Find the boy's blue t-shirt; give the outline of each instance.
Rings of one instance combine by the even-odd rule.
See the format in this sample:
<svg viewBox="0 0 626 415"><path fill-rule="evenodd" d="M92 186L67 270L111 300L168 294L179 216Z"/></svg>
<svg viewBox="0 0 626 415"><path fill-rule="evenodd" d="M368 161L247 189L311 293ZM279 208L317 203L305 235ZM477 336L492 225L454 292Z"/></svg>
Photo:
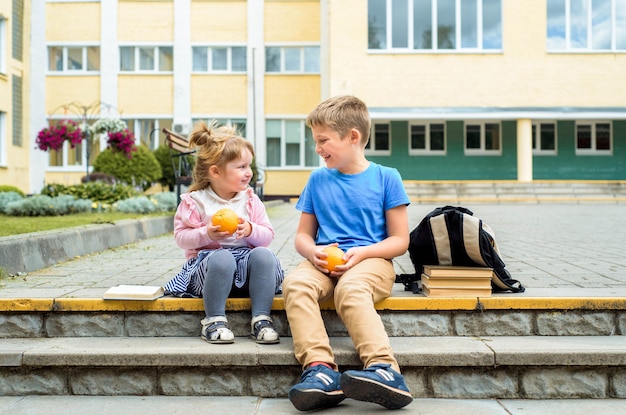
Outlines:
<svg viewBox="0 0 626 415"><path fill-rule="evenodd" d="M335 169L321 168L313 171L296 205L296 210L315 215L319 226L316 241L317 246L337 242L344 251L352 247L371 245L387 238L387 234L385 212L390 209L410 203L399 172L395 169L370 162L369 167L361 173L352 175L344 174Z"/></svg>

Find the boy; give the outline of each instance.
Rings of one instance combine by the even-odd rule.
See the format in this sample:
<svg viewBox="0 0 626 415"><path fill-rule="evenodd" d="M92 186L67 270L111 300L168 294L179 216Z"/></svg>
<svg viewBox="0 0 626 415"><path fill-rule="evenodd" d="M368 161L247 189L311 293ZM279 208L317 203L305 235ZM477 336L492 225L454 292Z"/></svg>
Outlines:
<svg viewBox="0 0 626 415"><path fill-rule="evenodd" d="M409 242L407 207L409 200L397 170L370 162L365 158L364 149L368 141L371 124L367 106L354 96L337 96L322 102L308 116L306 122L312 130L317 152L327 166L313 172L295 207L302 212L295 239L295 248L305 259L284 279L283 290L286 311L293 338L295 356L305 369L299 382L289 390L289 399L297 409L304 411L335 406L347 397L376 403L390 409L402 408L412 402L412 396L406 385L390 346L388 337L374 304L389 296L395 280L395 273L391 259L406 252ZM349 370L341 375L335 362L318 303L333 297L336 310L346 327L364 366L364 370ZM344 263L331 272L325 269L327 254L321 250L328 245L337 246L345 251Z"/></svg>

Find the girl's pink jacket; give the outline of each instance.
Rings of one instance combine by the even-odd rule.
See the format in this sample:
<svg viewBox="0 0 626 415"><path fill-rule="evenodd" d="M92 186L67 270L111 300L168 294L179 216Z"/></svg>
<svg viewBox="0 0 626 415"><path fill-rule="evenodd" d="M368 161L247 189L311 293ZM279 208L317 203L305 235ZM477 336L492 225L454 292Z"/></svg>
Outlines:
<svg viewBox="0 0 626 415"><path fill-rule="evenodd" d="M201 216L197 209L197 205L187 192L181 196L181 201L177 209L174 220L174 235L177 245L184 250L186 259L196 257L201 250L219 249L221 247L220 243L210 239L206 229L207 223L201 222ZM264 205L251 188L246 190L248 198L247 205L248 213L252 227L252 233L244 240L249 247L263 246L268 247L274 238L274 231L266 212Z"/></svg>

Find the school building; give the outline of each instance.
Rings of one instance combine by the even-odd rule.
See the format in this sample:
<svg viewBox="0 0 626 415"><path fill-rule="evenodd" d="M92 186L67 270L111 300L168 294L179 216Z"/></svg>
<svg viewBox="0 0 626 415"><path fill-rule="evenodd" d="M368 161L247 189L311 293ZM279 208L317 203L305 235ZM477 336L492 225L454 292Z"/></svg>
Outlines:
<svg viewBox="0 0 626 415"><path fill-rule="evenodd" d="M93 122L99 118L121 117L141 142L154 150L163 143L162 127L186 134L197 120L216 119L237 125L256 148L257 163L266 169L265 196L298 196L312 170L322 165L304 118L319 101L338 94L353 94L367 102L374 123L366 154L370 160L398 168L405 181L626 181L626 0L79 0L0 0L0 184L12 184L29 193L38 193L46 183L78 184L105 142L46 152L36 149L36 134L52 120L68 119Z"/></svg>

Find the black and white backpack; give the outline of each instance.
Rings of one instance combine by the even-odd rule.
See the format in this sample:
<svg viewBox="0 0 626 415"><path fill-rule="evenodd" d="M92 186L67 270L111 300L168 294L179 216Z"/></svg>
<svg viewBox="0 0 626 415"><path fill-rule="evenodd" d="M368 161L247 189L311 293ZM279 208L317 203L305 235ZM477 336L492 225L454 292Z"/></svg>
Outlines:
<svg viewBox="0 0 626 415"><path fill-rule="evenodd" d="M421 291L421 276L424 265L470 266L482 267L488 267L493 269L492 288L494 292L510 292L517 293L526 291L521 283L513 278L505 266L494 238L494 233L491 228L480 219L473 216L473 212L463 207L445 206L437 208L430 212L410 234L409 252L411 260L415 268L415 274L402 274L397 276L396 282L404 284L405 290L417 293Z"/></svg>

